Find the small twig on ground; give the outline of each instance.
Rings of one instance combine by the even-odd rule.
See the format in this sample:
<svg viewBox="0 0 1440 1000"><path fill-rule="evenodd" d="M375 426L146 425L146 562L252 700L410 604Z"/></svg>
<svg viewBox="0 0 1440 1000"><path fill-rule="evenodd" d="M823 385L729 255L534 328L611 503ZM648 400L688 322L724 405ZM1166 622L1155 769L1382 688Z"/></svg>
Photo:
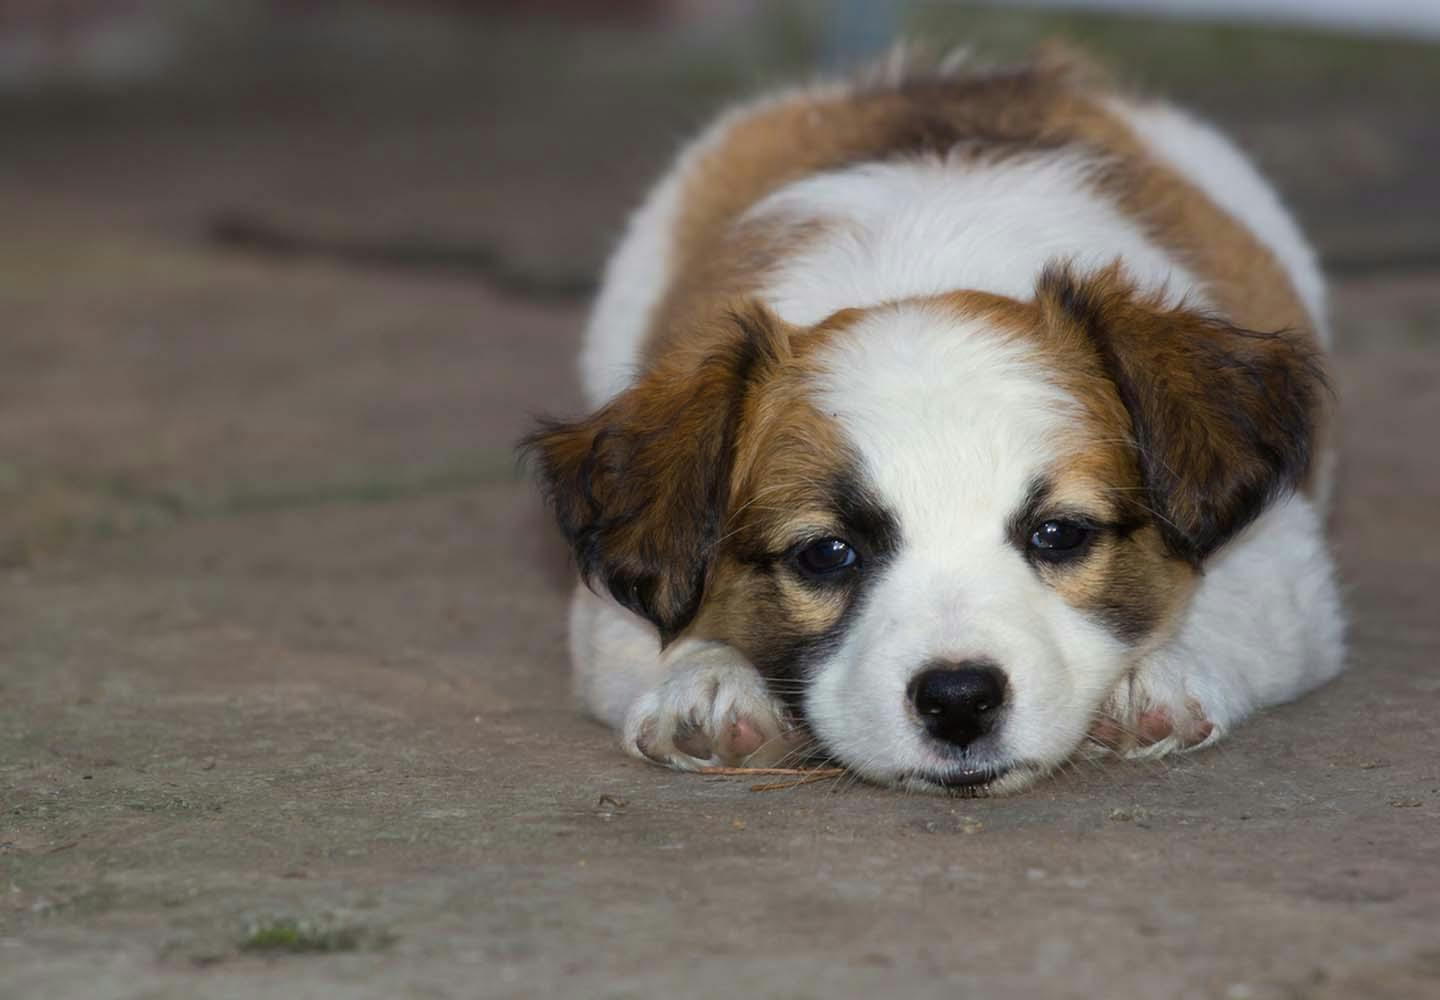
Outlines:
<svg viewBox="0 0 1440 1000"><path fill-rule="evenodd" d="M765 792L792 788L825 780L831 780L837 778L844 773L843 769L836 768L815 771L796 780L757 784L750 786L750 792Z"/></svg>
<svg viewBox="0 0 1440 1000"><path fill-rule="evenodd" d="M793 777L795 780L756 784L749 789L753 792L765 792L786 789L821 781L837 778L846 772L844 768L822 768L818 769L774 767L717 767L700 768L699 773L708 775L735 776L781 775Z"/></svg>

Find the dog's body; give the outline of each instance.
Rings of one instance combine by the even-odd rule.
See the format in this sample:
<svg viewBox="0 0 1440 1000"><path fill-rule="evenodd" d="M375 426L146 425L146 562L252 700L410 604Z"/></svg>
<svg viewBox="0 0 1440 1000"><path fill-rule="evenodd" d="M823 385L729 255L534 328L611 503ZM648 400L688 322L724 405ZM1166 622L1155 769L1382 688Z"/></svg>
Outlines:
<svg viewBox="0 0 1440 1000"><path fill-rule="evenodd" d="M536 434L547 490L589 582L575 593L570 625L577 690L595 716L622 730L629 751L680 768L818 753L882 783L1015 791L1085 745L1151 755L1210 743L1257 708L1294 698L1342 667L1342 617L1321 529L1330 462L1321 352L1327 338L1322 283L1312 252L1266 183L1215 131L1164 105L1132 101L1070 66L1041 64L1010 72L970 73L936 68L786 94L731 111L686 150L636 215L609 266L586 339L581 372L594 416Z"/></svg>

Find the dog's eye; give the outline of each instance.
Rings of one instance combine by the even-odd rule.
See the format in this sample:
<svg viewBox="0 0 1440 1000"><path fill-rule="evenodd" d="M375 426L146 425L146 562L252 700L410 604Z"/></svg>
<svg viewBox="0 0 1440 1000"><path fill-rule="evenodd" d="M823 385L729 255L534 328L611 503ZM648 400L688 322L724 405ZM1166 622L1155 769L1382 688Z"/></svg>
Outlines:
<svg viewBox="0 0 1440 1000"><path fill-rule="evenodd" d="M854 568L858 563L858 556L852 547L846 541L836 538L827 538L807 545L796 554L795 561L802 574L812 579L830 578L846 570Z"/></svg>
<svg viewBox="0 0 1440 1000"><path fill-rule="evenodd" d="M1067 520L1046 520L1035 529L1029 539L1029 547L1032 554L1047 561L1058 562L1077 557L1084 552L1094 534L1094 530L1086 525Z"/></svg>

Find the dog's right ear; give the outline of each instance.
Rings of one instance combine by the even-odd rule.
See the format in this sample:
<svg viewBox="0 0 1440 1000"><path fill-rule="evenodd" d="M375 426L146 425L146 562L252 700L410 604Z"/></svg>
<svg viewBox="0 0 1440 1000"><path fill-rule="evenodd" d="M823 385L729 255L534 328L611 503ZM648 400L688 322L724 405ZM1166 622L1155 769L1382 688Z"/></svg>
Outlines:
<svg viewBox="0 0 1440 1000"><path fill-rule="evenodd" d="M724 330L706 338L708 352L695 358L668 358L645 371L635 383L590 417L571 422L546 422L520 445L535 461L543 491L574 554L581 577L591 586L604 586L619 603L654 623L666 644L688 624L699 607L710 555L725 515L736 443L743 424L746 396L788 350L783 323L756 303L727 313Z"/></svg>

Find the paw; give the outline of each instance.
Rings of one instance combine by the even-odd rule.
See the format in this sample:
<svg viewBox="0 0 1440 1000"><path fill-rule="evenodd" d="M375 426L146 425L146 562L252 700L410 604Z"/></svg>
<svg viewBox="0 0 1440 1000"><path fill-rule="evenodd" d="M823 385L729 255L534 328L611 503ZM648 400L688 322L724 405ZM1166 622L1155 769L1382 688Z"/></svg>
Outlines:
<svg viewBox="0 0 1440 1000"><path fill-rule="evenodd" d="M622 735L623 747L634 756L686 771L711 766L776 766L795 750L798 742L795 728L788 721L784 706L769 693L761 676L735 649L723 644L694 642L678 648L664 683L644 695L628 712Z"/></svg>
<svg viewBox="0 0 1440 1000"><path fill-rule="evenodd" d="M1203 704L1183 691L1152 691L1140 682L1127 678L1102 708L1088 735L1090 749L1105 753L1112 753L1132 759L1160 757L1171 753L1193 750L1214 743L1221 735L1221 728L1210 720Z"/></svg>

